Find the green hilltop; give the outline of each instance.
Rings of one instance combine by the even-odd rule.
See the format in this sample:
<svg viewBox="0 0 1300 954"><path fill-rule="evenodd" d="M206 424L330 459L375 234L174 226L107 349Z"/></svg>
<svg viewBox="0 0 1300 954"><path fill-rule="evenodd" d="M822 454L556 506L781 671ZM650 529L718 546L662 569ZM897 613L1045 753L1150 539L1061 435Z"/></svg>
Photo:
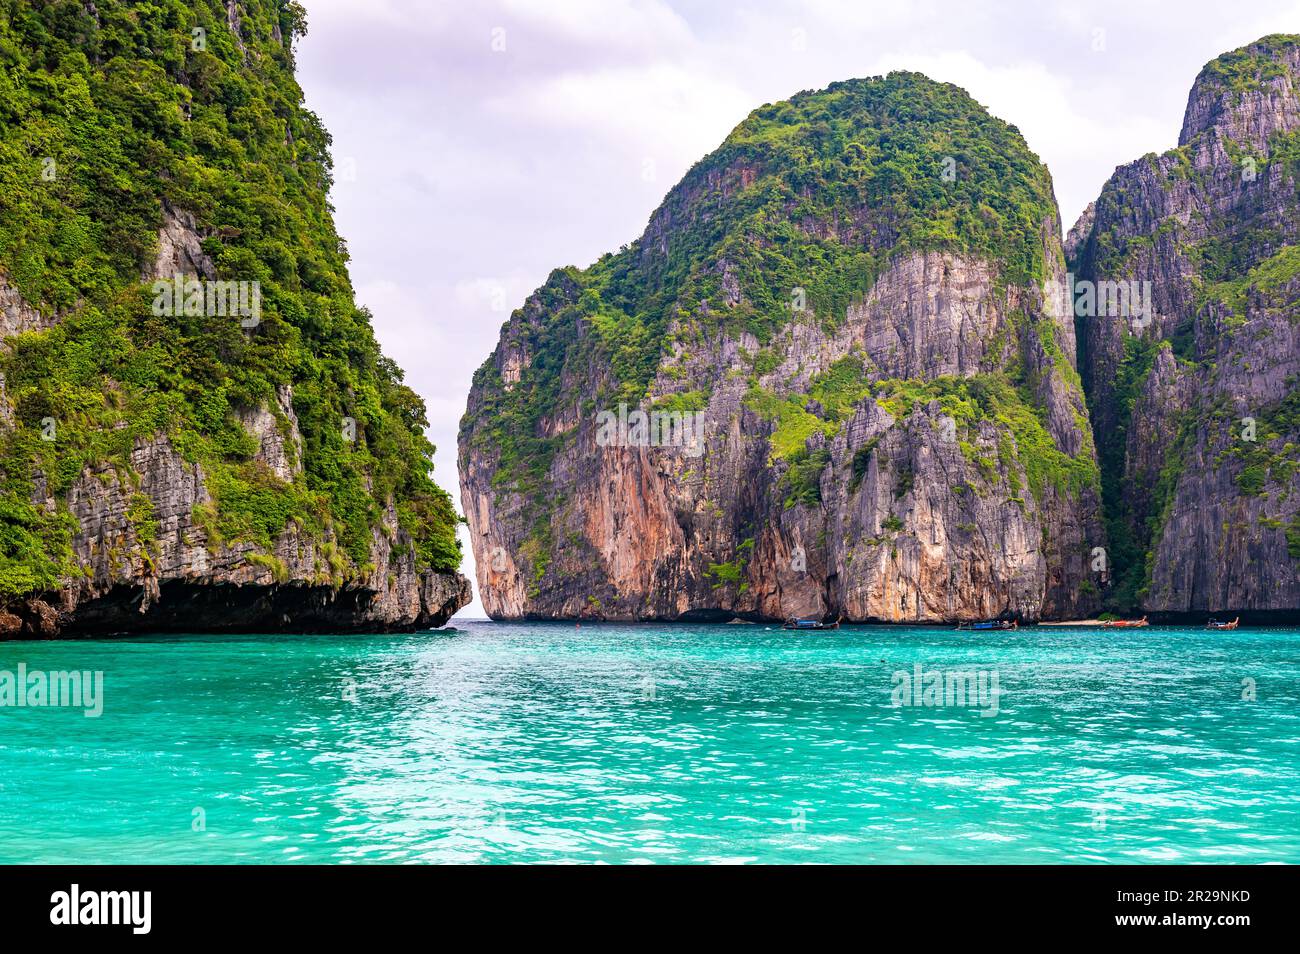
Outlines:
<svg viewBox="0 0 1300 954"><path fill-rule="evenodd" d="M532 361L519 382L507 390L491 358L476 372L475 387L484 397L462 422L462 437L500 453L496 485L535 494L563 437L543 436L539 424L563 400L563 373L598 363L610 368L610 403L642 400L662 358L676 345L687 350L718 331L749 331L764 345L791 320L791 290L803 289L807 310L828 326L841 322L851 301L866 294L893 258L915 249L938 249L973 255L997 263L1001 283L1040 284L1045 276L1045 235L1060 228L1050 175L1016 128L992 116L963 90L916 73L896 72L883 77L845 81L755 109L713 153L696 163L666 197L643 237L585 269L559 268L535 295L537 321L515 312L502 340L521 343ZM666 406L683 411L704 407L709 392L697 389L668 396ZM579 334L579 322L593 333Z"/></svg>

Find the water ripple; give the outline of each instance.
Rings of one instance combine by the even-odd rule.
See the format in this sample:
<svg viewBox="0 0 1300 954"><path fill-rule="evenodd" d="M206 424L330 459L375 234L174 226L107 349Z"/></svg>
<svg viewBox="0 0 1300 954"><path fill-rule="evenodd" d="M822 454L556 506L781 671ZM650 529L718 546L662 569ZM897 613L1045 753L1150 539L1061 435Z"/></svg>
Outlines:
<svg viewBox="0 0 1300 954"><path fill-rule="evenodd" d="M1298 861L1300 852L1300 631L1279 629L1217 633L1163 627L1118 634L1097 630L962 634L940 629L864 627L811 636L753 627L468 624L455 630L396 637L208 637L0 644L0 669L91 669L105 672L105 713L89 720L78 710L0 708L0 862L604 862L1125 863ZM996 673L999 697L896 706L897 673L912 674ZM1243 699L1245 679L1254 679L1255 699Z"/></svg>

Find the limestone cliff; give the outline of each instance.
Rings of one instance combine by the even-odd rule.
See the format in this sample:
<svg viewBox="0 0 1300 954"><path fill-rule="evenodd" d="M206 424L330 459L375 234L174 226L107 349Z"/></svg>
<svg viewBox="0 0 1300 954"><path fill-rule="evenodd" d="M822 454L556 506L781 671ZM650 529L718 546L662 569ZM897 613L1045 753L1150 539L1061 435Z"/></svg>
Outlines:
<svg viewBox="0 0 1300 954"><path fill-rule="evenodd" d="M329 141L294 80L292 43L305 27L301 5L283 0L232 0L144 5L107 0L82 5L0 0L0 638L156 631L378 631L440 625L470 598L469 582L456 572L460 557L451 498L433 483L424 406L376 344L367 313L354 304L343 244L331 224Z"/></svg>
<svg viewBox="0 0 1300 954"><path fill-rule="evenodd" d="M560 268L504 325L496 351L476 374L459 440L462 504L469 521L484 606L493 617L655 619L812 616L894 621L1073 616L1093 611L1105 569L1094 569L1093 549L1103 544L1096 460L1075 358L1059 218L1048 174L1015 129L991 117L959 88L898 72L887 77L841 83L757 110L669 193L639 240L586 269Z"/></svg>
<svg viewBox="0 0 1300 954"><path fill-rule="evenodd" d="M1154 612L1293 612L1300 608L1300 88L1300 36L1271 36L1208 63L1192 87L1177 148L1119 167L1072 234L1074 277L1090 288L1109 282L1143 284L1150 292L1151 313L1137 320L1114 314L1079 315L1081 363L1101 460L1115 575L1106 599L1117 608L1137 607Z"/></svg>

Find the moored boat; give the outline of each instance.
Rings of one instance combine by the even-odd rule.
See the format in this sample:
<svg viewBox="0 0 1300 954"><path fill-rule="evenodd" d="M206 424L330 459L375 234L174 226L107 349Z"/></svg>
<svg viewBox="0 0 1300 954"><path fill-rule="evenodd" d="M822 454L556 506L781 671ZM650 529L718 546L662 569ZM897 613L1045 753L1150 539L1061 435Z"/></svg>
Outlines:
<svg viewBox="0 0 1300 954"><path fill-rule="evenodd" d="M827 623L819 619L809 618L793 618L786 621L782 628L788 630L813 631L838 629L840 624L840 618L831 623Z"/></svg>
<svg viewBox="0 0 1300 954"><path fill-rule="evenodd" d="M1110 620L1106 620L1101 623L1102 627L1109 628L1132 628L1145 627L1149 625L1147 617L1145 616L1137 620L1124 620L1120 619Z"/></svg>
<svg viewBox="0 0 1300 954"><path fill-rule="evenodd" d="M1207 622L1206 628L1210 630L1234 630L1238 627L1239 621L1239 616L1230 622L1222 621L1211 619Z"/></svg>
<svg viewBox="0 0 1300 954"><path fill-rule="evenodd" d="M985 621L962 622L958 624L957 630L974 631L1007 630L1018 630L1018 623L1014 620L983 620Z"/></svg>

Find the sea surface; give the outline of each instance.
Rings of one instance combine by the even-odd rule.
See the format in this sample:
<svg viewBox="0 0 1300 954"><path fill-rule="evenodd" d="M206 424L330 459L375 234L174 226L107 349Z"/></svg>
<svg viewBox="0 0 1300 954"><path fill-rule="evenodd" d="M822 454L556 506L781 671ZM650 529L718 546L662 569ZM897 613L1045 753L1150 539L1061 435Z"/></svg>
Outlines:
<svg viewBox="0 0 1300 954"><path fill-rule="evenodd" d="M408 636L177 636L89 641L0 643L0 672L102 671L102 715L87 718L82 708L0 707L0 863L224 863L599 862L624 863L1248 863L1300 861L1300 630L1273 628L1220 633L1160 626L1128 632L1043 627L987 634L918 627L859 627L801 635L762 625L592 625L468 623ZM969 673L972 692L963 700L956 689ZM925 694L937 678L954 690Z"/></svg>

